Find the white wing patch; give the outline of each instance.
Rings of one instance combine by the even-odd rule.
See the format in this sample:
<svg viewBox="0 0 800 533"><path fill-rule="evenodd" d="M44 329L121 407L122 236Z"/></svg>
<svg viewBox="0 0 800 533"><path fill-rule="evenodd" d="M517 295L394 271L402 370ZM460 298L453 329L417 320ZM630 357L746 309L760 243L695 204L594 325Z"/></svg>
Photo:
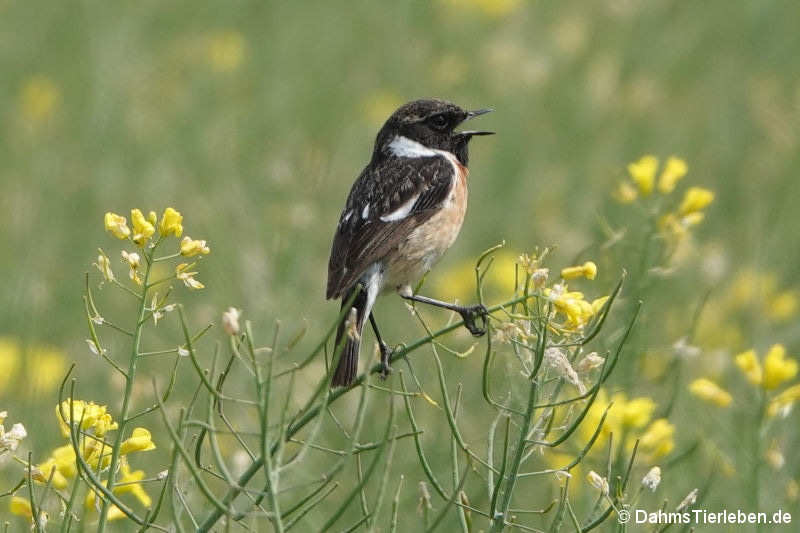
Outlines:
<svg viewBox="0 0 800 533"><path fill-rule="evenodd" d="M367 219L369 215L369 204L366 204L363 209L362 211L361 218L363 219Z"/></svg>
<svg viewBox="0 0 800 533"><path fill-rule="evenodd" d="M387 214L380 217L380 220L384 222L390 222L402 220L409 214L421 194L417 193L410 198L395 210Z"/></svg>

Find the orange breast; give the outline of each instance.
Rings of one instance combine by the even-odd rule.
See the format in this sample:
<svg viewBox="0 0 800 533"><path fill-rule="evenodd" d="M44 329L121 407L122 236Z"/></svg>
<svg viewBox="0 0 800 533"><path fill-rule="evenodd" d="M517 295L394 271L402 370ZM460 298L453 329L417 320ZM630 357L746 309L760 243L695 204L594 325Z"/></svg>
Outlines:
<svg viewBox="0 0 800 533"><path fill-rule="evenodd" d="M397 249L397 253L390 257L386 272L386 289L394 289L400 286L415 283L434 266L456 239L462 226L467 206L468 193L467 186L468 169L456 162L455 166L457 171L450 193L440 210L424 223L411 232L408 237Z"/></svg>

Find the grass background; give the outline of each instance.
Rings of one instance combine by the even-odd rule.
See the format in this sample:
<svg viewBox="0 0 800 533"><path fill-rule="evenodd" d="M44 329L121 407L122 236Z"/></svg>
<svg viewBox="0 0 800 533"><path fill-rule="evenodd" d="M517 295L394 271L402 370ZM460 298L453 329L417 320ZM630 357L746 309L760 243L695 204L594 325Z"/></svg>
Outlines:
<svg viewBox="0 0 800 533"><path fill-rule="evenodd" d="M61 442L52 413L56 384L71 360L77 362L80 387L96 401L113 404L118 385L85 347L86 327L82 309L83 272L90 270L99 245L108 250L119 276L118 250L102 229L103 212L175 207L183 213L186 234L209 241L213 252L200 265L203 292L179 295L196 323L216 321L227 306L240 307L266 340L275 317L291 332L308 322L307 348L335 316L339 306L324 299L327 258L333 229L352 181L369 158L375 133L395 106L417 97L440 96L470 108L491 106L497 111L479 120L497 136L475 140L471 151L470 210L459 240L426 285L439 296L457 296L447 277L503 238L516 251L557 243L555 264L564 265L601 236L599 218L619 216L610 194L630 161L647 152L685 157L690 167L688 181L715 190L716 198L679 275L652 292L646 304L644 347L668 348L687 326L681 320L707 290L722 298L742 271L769 277L780 290L797 290L800 133L800 5L793 1L701 2L610 0L599 2L438 1L434 2L140 2L136 3L0 1L0 274L0 334L7 343L0 379L0 407L30 428L27 445L40 455ZM738 350L781 342L795 355L800 345L796 314L781 322L764 318L762 285L754 285L754 298L731 319L703 323L708 345L690 378L706 370L735 384L729 357ZM388 298L377 307L388 340L400 343L422 335L396 298ZM631 395L645 392L663 400L668 393L643 379L633 356L616 384ZM670 418L687 440L709 411L687 397ZM478 394L469 369L479 369L479 356L465 361L448 361L448 372ZM782 502L785 480L799 476L795 458L768 484L770 501ZM682 464L678 478L708 471L707 459L700 456ZM735 447L732 420L705 436ZM718 504L743 505L741 492L718 490L713 494ZM607 292L617 274L602 270L597 284ZM421 356L415 368L424 376L434 376ZM673 499L699 479L676 484ZM412 507L417 494L410 488L406 499ZM158 335L170 339L169 324ZM164 372L157 364L144 374Z"/></svg>

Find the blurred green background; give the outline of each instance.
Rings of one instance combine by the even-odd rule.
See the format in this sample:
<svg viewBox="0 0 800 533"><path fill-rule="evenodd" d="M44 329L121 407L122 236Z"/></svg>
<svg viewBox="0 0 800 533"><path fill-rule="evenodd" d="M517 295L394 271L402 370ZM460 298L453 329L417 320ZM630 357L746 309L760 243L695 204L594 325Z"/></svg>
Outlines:
<svg viewBox="0 0 800 533"><path fill-rule="evenodd" d="M743 276L762 276L735 327L706 321L708 357L700 367L719 371L736 351L781 342L795 355L800 347L797 319L800 133L800 5L797 1L697 2L626 0L539 2L496 0L413 2L61 2L0 0L0 274L0 408L33 429L26 445L41 455L61 441L52 414L56 385L72 360L77 363L80 390L98 402L113 404L118 385L87 348L82 296L84 278L102 245L120 277L119 244L103 232L103 213L175 207L184 214L185 235L209 240L212 252L199 266L204 292L176 291L196 324L215 321L227 306L240 307L266 342L274 318L292 332L308 322L308 348L338 312L338 304L324 301L327 260L333 230L351 184L369 158L377 129L398 104L420 97L439 96L468 108L493 107L497 112L481 118L481 127L499 132L495 137L475 139L471 149L470 207L461 237L426 284L428 291L444 297L464 296L448 285L448 276L502 239L516 252L557 243L554 264L564 265L602 236L601 221L619 209L610 198L628 163L644 153L682 156L689 164L688 182L715 190L716 198L688 253L687 267L646 305L651 309L671 305L678 323L709 288L712 302ZM422 335L397 298L388 298L376 308L388 341L407 342ZM689 431L704 412L687 400L673 418L680 431ZM669 347L680 335L666 323L648 324L656 337L647 345ZM632 363L621 379L630 396L650 389ZM479 369L479 356L471 360L448 362L449 371L471 387L468 369ZM762 311L775 294L789 299L789 313L772 320ZM598 294L612 286L618 273L601 269ZM415 369L431 376L421 356Z"/></svg>

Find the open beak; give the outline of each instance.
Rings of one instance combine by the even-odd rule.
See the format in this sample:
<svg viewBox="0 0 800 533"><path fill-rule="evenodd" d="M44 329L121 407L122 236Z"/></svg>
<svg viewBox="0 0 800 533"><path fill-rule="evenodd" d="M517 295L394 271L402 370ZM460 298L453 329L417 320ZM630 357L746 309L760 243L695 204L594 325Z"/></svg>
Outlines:
<svg viewBox="0 0 800 533"><path fill-rule="evenodd" d="M469 138L474 136L492 135L496 133L491 131L473 130L467 130L458 132L459 135ZM494 110L490 108L484 108L486 109L481 109L467 112L467 116L464 121L469 120L475 117L489 113Z"/></svg>
<svg viewBox="0 0 800 533"><path fill-rule="evenodd" d="M467 120L473 118L477 116L483 115L495 111L491 108L486 108L484 109L476 110L467 112Z"/></svg>

